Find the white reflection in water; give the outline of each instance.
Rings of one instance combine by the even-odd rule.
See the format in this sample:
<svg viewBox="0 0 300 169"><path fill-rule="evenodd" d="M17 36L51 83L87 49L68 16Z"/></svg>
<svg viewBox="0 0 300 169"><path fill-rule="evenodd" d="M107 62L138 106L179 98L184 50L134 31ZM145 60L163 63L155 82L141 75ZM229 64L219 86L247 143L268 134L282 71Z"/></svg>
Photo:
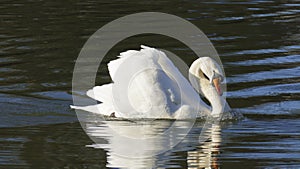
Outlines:
<svg viewBox="0 0 300 169"><path fill-rule="evenodd" d="M218 154L220 154L220 144L222 140L221 137L221 130L220 125L216 124L212 124L210 128L208 128L206 132L206 136L208 136L208 139L197 147L197 149L192 151L188 151L187 163L189 169L202 168L219 168L217 157Z"/></svg>
<svg viewBox="0 0 300 169"><path fill-rule="evenodd" d="M181 168L180 165L170 161L175 158L174 153L183 151L187 152L186 162L187 162L189 168L209 167L214 168L217 164L216 154L219 154L219 147L221 140L221 131L220 126L217 122L214 124L206 122L204 127L204 122L196 122L188 135L177 145L178 139L183 137L181 131L188 127L194 122L188 121L178 121L156 120L152 121L105 121L92 123L90 122L85 124L87 134L97 143L90 145L87 147L100 148L107 151L107 167L130 168L150 168L165 167L169 166ZM168 134L164 134L172 125L176 127ZM167 149L171 151L164 152Z"/></svg>

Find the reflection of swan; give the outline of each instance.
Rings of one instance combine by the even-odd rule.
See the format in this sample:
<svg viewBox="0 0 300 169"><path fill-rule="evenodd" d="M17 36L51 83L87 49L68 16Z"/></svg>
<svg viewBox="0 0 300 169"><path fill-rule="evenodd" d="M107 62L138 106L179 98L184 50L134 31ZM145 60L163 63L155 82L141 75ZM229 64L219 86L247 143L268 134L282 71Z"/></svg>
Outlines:
<svg viewBox="0 0 300 169"><path fill-rule="evenodd" d="M198 168L213 166L217 164L215 154L219 152L218 148L221 141L220 135L221 131L219 124L214 122L206 121L205 126L203 122L183 121L155 120L157 121L139 121L135 122L127 121L105 121L97 120L97 122L87 122L84 126L87 133L96 143L87 147L91 147L104 149L107 153L107 167L118 168L168 168L167 165L174 165L174 158L178 156L177 152L187 152L187 163L190 168ZM184 136L185 129L189 129L192 125L191 132ZM199 141L205 137L205 142ZM166 133L167 130L173 130L170 132ZM199 134L203 138L199 139Z"/></svg>
<svg viewBox="0 0 300 169"><path fill-rule="evenodd" d="M158 159L160 154L171 149L182 140L185 135L185 129L189 130L190 127L194 124L193 121L175 121L175 122L167 120L161 121L140 121L136 122L124 121L104 121L98 120L102 122L94 123L90 122L85 125L85 129L88 135L97 143L89 146L90 147L97 148L101 148L107 151L107 167L118 168L156 168Z"/></svg>
<svg viewBox="0 0 300 169"><path fill-rule="evenodd" d="M211 124L211 126L206 130L204 135L208 136L208 139L199 146L198 145L197 150L192 151L188 151L187 163L189 169L200 168L219 168L218 165L217 156L220 152L219 147L221 143L221 129L219 124Z"/></svg>
<svg viewBox="0 0 300 169"><path fill-rule="evenodd" d="M225 100L222 96L222 92L220 87L220 83L224 77L220 67L214 60L208 57L202 57L193 62L189 70L189 76L191 84L184 77L163 52L153 48L143 46L140 51L131 50L121 53L118 59L110 62L108 65L110 75L114 83L104 85L95 87L87 92L87 95L97 100L102 102L101 104L83 107L71 106L72 108L79 109L114 117L135 118L157 118L186 119L204 116L211 114L218 118L223 112L225 105L229 108ZM201 100L197 92L205 96L211 104L211 108Z"/></svg>

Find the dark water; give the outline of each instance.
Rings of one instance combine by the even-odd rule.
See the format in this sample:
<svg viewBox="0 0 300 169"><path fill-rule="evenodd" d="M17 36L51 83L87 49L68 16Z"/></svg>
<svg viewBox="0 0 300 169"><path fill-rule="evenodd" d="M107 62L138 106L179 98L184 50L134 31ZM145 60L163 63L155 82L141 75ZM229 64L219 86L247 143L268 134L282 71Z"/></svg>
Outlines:
<svg viewBox="0 0 300 169"><path fill-rule="evenodd" d="M201 168L205 167L238 168L300 168L300 66L300 1L208 1L138 1L98 1L94 0L84 1L10 1L2 0L0 4L0 119L0 168L103 168L107 167L166 168ZM85 133L77 120L75 112L68 108L72 104L71 87L72 73L75 61L81 48L90 35L105 24L124 15L144 11L166 12L185 18L200 28L210 39L218 51L227 76L228 101L232 108L244 114L245 119L241 121L229 121L211 125L203 134L208 138L205 142L199 143L199 135L204 124L199 120L184 140L174 148L167 152L155 156L136 159L125 159L113 154L119 151L118 145L125 145L113 135L107 132L112 123L130 134L130 129L140 128L140 124L123 121L96 124L87 124L87 128L103 144L96 146ZM179 42L166 37L155 35L143 35L127 39L115 46L108 54L98 72L97 84L110 82L105 64L120 52L131 48L136 49L141 44L167 49L175 53L189 64L195 58L190 50ZM170 121L153 121L141 126L152 128L143 133L136 133L136 137L155 135L169 125ZM165 137L146 144L145 154L156 153L166 142ZM126 147L133 151L138 148L126 142ZM184 128L187 124L182 124L176 128Z"/></svg>

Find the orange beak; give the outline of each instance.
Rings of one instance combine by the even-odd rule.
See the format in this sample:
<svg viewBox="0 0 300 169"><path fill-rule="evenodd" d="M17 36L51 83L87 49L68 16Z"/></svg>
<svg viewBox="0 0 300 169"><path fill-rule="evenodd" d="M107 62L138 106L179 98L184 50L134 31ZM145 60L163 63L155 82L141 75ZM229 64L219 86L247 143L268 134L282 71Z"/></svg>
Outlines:
<svg viewBox="0 0 300 169"><path fill-rule="evenodd" d="M213 83L217 92L221 97L223 93L221 88L220 87L220 79L219 78L215 78L214 80L213 78Z"/></svg>

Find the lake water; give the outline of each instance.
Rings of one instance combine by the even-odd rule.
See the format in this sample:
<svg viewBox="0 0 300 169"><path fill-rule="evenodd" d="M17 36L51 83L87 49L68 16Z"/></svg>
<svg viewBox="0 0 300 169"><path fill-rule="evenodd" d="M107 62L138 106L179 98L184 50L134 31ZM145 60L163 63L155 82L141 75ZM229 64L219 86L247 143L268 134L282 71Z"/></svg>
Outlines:
<svg viewBox="0 0 300 169"><path fill-rule="evenodd" d="M32 1L26 0L9 1L5 0L0 2L0 118L0 168L103 168L107 167L118 168L122 167L139 168L266 168L300 168L300 26L300 0L283 1L204 1L171 1L157 0L153 2L140 0L124 1L98 1L94 0L80 1ZM71 86L73 69L77 57L86 40L100 27L113 20L128 14L145 11L170 13L186 19L200 28L213 43L221 58L227 78L227 100L234 110L243 114L245 118L241 120L224 121L216 124L212 123L203 131L204 121L198 120L183 141L168 151L158 154L166 146L172 147L172 141L178 136L172 135L167 138L158 136L162 131L175 122L162 120L137 123L122 121L92 122L85 124L88 133L102 145L96 145L82 129L74 111L68 108L72 101ZM126 39L115 46L105 57L97 75L97 85L111 82L105 65L116 57L119 52L129 49L138 49L140 44L162 48L173 52L189 65L195 58L193 51L174 39L158 35L141 35ZM142 146L123 142L111 132L113 125L119 132L145 138L156 136L156 138ZM137 153L140 158L129 159L118 156L122 147L129 154ZM175 129L181 130L190 125L188 121L175 123ZM208 140L199 143L200 133Z"/></svg>

